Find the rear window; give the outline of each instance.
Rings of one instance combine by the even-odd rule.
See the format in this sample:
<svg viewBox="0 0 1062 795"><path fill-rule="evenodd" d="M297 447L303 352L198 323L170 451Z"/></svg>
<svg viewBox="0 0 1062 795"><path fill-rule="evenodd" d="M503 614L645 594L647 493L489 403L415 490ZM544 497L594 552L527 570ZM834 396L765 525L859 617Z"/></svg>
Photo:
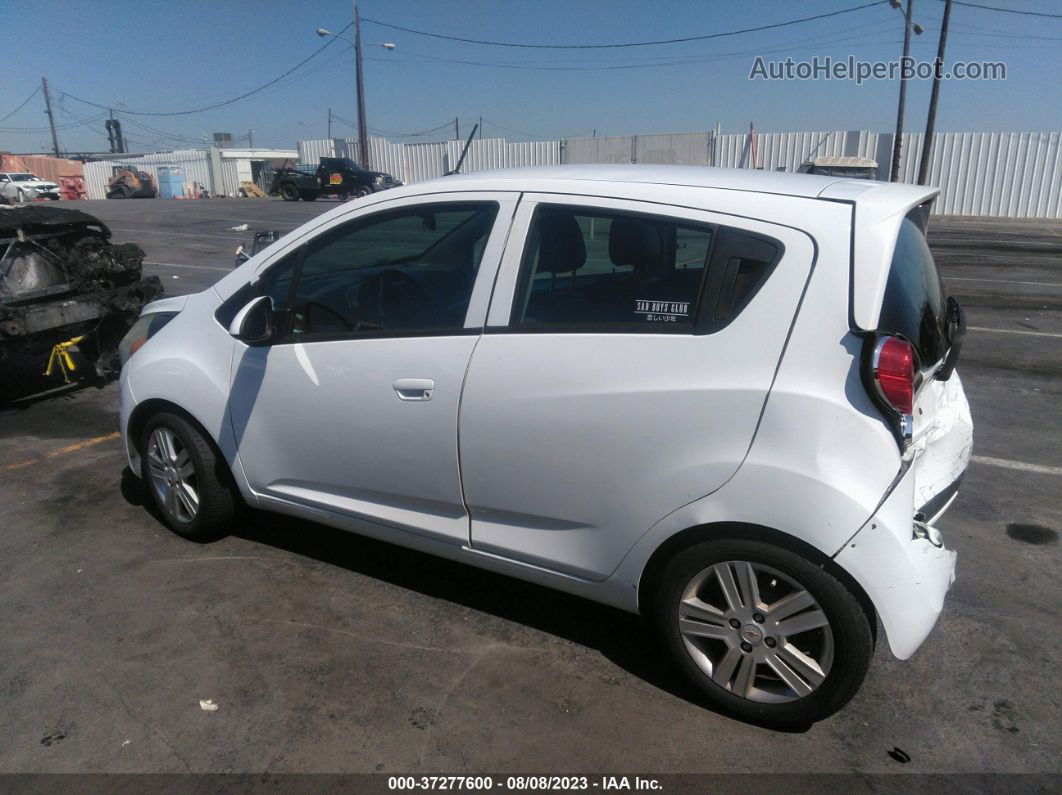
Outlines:
<svg viewBox="0 0 1062 795"><path fill-rule="evenodd" d="M892 261L878 326L880 331L900 335L910 341L919 355L921 368L936 364L948 352L945 337L945 295L941 281L923 232L909 217L901 225Z"/></svg>

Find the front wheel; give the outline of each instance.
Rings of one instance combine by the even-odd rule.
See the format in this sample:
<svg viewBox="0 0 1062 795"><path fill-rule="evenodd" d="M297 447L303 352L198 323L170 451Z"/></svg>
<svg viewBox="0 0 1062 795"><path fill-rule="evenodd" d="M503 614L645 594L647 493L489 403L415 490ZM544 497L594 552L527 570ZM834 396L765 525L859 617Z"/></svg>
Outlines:
<svg viewBox="0 0 1062 795"><path fill-rule="evenodd" d="M685 674L721 709L745 720L778 727L815 722L837 711L856 694L867 672L873 652L873 636L868 617L854 594L823 567L782 547L758 541L722 540L693 545L676 555L666 567L654 602L654 621L671 654Z"/></svg>
<svg viewBox="0 0 1062 795"><path fill-rule="evenodd" d="M168 527L179 535L194 540L208 540L224 533L236 517L240 503L240 498L224 461L200 429L182 417L168 413L160 413L151 418L144 427L140 441L142 473L154 503Z"/></svg>

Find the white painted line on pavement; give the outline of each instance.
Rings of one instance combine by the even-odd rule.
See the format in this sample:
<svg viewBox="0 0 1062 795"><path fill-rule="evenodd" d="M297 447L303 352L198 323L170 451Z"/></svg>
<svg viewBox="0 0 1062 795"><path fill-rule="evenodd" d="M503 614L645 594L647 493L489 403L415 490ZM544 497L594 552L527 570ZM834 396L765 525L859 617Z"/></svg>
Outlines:
<svg viewBox="0 0 1062 795"><path fill-rule="evenodd" d="M183 264L156 262L149 262L145 261L144 264L153 266L207 270L216 271L229 272L233 269L216 266L189 265Z"/></svg>
<svg viewBox="0 0 1062 795"><path fill-rule="evenodd" d="M240 233L234 233L227 235L220 235L200 233L173 232L154 229L135 229L121 228L110 226L111 231L119 231L137 234L148 235L162 235L177 236L199 238L206 237L230 240L236 243L239 239Z"/></svg>
<svg viewBox="0 0 1062 795"><path fill-rule="evenodd" d="M1058 476L1062 476L1062 467L1058 467L1035 464L991 457L973 455L970 460L976 463L992 466L1017 470Z"/></svg>
<svg viewBox="0 0 1062 795"><path fill-rule="evenodd" d="M1045 283L1039 282L1017 281L1002 279L985 279L962 277L956 277L944 276L943 280L996 283L1012 284L1034 286L1040 286L1062 288L1062 283Z"/></svg>
<svg viewBox="0 0 1062 795"><path fill-rule="evenodd" d="M967 331L973 331L995 333L1024 335L1033 336L1055 338L1062 338L1062 334L1044 332L1019 330L997 329L982 327L968 326Z"/></svg>

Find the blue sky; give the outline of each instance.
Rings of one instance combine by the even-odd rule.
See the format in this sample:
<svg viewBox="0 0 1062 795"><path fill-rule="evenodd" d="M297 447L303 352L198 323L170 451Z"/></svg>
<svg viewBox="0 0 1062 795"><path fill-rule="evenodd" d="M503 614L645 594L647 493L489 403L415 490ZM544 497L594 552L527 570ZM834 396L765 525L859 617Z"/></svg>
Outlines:
<svg viewBox="0 0 1062 795"><path fill-rule="evenodd" d="M754 82L747 79L757 52L768 58L854 57L870 60L897 58L901 49L902 15L882 1L873 7L814 22L715 40L622 49L564 50L519 49L443 41L363 23L365 44L395 42L396 50L366 47L367 113L370 129L398 133L420 132L460 118L463 135L481 115L488 122L484 135L515 139L701 130L720 124L724 131L746 130L750 121L761 131L853 129L890 130L895 122L897 82ZM350 0L139 0L32 0L2 0L4 72L0 87L0 118L7 115L47 77L54 93L61 148L74 151L106 150L101 111L68 96L135 111L180 111L235 97L278 76L324 43L313 32L319 25L337 31L351 20ZM552 44L609 43L680 37L758 26L857 6L869 0L726 2L662 0L451 0L360 0L362 16L416 29L470 38ZM937 130L1056 130L1062 127L1062 19L1025 17L956 5L948 45L948 59L1005 61L1008 80L947 82L943 87ZM339 40L291 76L258 95L220 109L187 116L132 118L152 130L122 122L135 150L181 146L171 135L198 139L214 131L230 131L238 138L253 128L256 146L292 146L298 138L325 137L328 106L346 120L354 121L354 68L351 48ZM0 125L0 150L28 152L51 149L46 126L39 94ZM914 18L928 30L914 39L912 55L930 61L935 54L943 1L916 0ZM915 81L908 95L907 130L923 128L930 83ZM1062 14L1058 0L981 0L985 4ZM333 135L354 134L336 120ZM444 131L408 141L445 138Z"/></svg>

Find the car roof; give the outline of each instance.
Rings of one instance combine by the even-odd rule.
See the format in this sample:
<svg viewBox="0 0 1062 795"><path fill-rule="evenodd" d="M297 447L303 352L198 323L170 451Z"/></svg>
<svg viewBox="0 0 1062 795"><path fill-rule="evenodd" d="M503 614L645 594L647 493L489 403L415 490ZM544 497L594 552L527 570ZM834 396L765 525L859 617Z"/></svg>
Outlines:
<svg viewBox="0 0 1062 795"><path fill-rule="evenodd" d="M748 191L809 198L822 198L855 201L859 194L882 187L906 189L913 196L925 196L927 189L920 186L903 186L866 180L856 180L841 176L830 176L756 170L680 165L623 164L619 165L568 165L525 167L447 176L417 184L422 188L434 188L442 184L462 183L462 189L498 189L500 182L508 183L508 189L534 189L536 184L558 181L600 181L618 184L652 184Z"/></svg>

